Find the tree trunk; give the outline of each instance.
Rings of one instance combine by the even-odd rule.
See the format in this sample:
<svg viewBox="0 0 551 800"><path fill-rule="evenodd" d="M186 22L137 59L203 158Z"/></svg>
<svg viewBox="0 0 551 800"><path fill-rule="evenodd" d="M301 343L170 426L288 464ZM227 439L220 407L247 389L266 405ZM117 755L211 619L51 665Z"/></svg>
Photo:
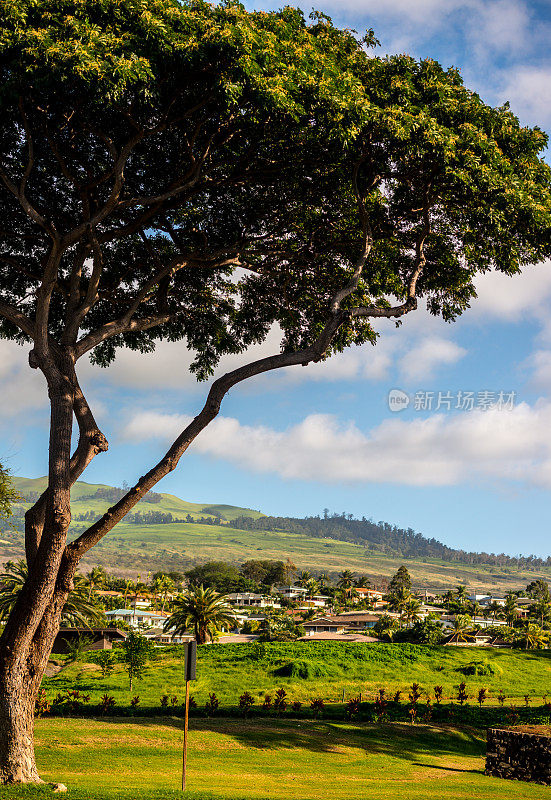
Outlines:
<svg viewBox="0 0 551 800"><path fill-rule="evenodd" d="M4 675L0 681L0 783L40 782L35 762L34 745L34 708L36 696L32 679L28 673L18 675L11 673L6 681Z"/></svg>
<svg viewBox="0 0 551 800"><path fill-rule="evenodd" d="M40 623L25 655L17 648L5 647L0 667L0 784L11 783L41 782L36 766L34 751L34 719L35 703L52 646L58 630L62 611L68 592L65 587L57 590Z"/></svg>
<svg viewBox="0 0 551 800"><path fill-rule="evenodd" d="M48 380L51 408L50 435L49 482L43 518L34 531L36 538L28 552L28 575L0 638L0 783L39 782L34 753L34 714L36 698L54 640L59 628L62 611L72 584L76 563L69 563L63 556L71 517L69 467L73 409L73 395L70 381L62 376L57 381Z"/></svg>

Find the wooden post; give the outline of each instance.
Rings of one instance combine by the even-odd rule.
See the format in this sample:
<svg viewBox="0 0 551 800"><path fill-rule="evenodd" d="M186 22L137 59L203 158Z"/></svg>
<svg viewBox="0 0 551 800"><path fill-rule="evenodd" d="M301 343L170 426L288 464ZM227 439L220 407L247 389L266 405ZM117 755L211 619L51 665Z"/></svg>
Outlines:
<svg viewBox="0 0 551 800"><path fill-rule="evenodd" d="M182 791L185 791L186 787L187 754L188 725L189 713L189 680L186 680L185 697L184 733L183 752L182 777Z"/></svg>
<svg viewBox="0 0 551 800"><path fill-rule="evenodd" d="M345 691L343 688L342 695L342 703L344 703L345 699Z"/></svg>

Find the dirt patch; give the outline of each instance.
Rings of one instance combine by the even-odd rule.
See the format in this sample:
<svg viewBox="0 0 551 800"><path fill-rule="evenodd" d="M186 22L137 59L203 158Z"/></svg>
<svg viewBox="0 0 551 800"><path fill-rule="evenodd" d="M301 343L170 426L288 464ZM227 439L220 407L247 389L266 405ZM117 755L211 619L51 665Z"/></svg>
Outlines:
<svg viewBox="0 0 551 800"><path fill-rule="evenodd" d="M520 733L532 734L544 736L551 736L551 725L512 725L510 726L499 726L499 730L505 730Z"/></svg>
<svg viewBox="0 0 551 800"><path fill-rule="evenodd" d="M45 671L44 676L48 678L52 677L59 673L63 666L55 662L48 662Z"/></svg>

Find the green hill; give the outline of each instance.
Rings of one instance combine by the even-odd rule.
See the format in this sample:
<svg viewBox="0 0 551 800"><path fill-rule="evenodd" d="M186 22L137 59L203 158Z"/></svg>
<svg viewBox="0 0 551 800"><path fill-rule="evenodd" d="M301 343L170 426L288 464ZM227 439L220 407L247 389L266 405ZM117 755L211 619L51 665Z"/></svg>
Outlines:
<svg viewBox="0 0 551 800"><path fill-rule="evenodd" d="M163 569L182 571L209 560L221 560L238 564L250 558L285 560L289 557L298 568L318 572L324 571L334 576L345 568L367 576L376 583L392 575L401 563L406 563L416 585L440 590L464 584L473 589L497 592L524 587L537 576L551 580L551 567L520 563L469 563L467 558L450 561L435 557L384 551L384 526L381 544L361 540L351 541L341 538L341 521L332 536L329 532L309 531L308 523L285 530L281 525L290 523L287 518L267 518L259 512L223 504L194 504L167 493L153 494L153 502L140 501L130 515L91 550L82 566L84 571L96 564L101 564L111 571L123 575L145 574ZM15 485L26 501L16 505L14 517L7 523L0 523L0 563L23 556L23 515L33 497L45 488L45 479L15 478ZM73 520L70 537L75 537L90 524L95 515L102 515L115 501L99 498L97 494L123 491L111 486L78 481L73 488ZM189 520L168 523L161 515L170 515L175 520ZM242 520L246 530L238 527ZM212 524L220 518L223 524ZM259 520L255 525L249 518Z"/></svg>
<svg viewBox="0 0 551 800"><path fill-rule="evenodd" d="M170 513L176 518L185 517L189 514L194 520L206 517L214 519L218 517L224 521L232 520L240 516L245 516L255 518L262 516L260 512L245 508L228 505L206 505L188 502L172 494L161 493L159 502L151 503L140 501L133 511L145 513L153 509L161 513ZM77 481L71 490L73 517L92 511L102 514L112 505L114 501L97 497L98 491L104 490L111 491L116 488L105 484L92 484L82 481ZM16 477L12 480L17 490L23 498L23 502L16 505L15 511L28 508L34 496L41 494L46 487L47 481L46 477L34 479Z"/></svg>

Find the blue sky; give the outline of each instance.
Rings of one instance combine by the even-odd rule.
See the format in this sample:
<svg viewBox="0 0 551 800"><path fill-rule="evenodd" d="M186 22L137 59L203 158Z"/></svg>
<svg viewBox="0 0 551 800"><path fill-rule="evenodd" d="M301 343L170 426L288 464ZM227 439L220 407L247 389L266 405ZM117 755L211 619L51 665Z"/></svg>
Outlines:
<svg viewBox="0 0 551 800"><path fill-rule="evenodd" d="M193 501L233 503L281 515L316 514L326 507L410 527L458 548L499 552L550 554L548 526L551 508L551 263L528 268L516 278L488 275L479 280L479 298L457 323L449 326L420 310L397 329L389 322L381 323L379 344L349 351L325 364L258 379L232 392L224 403L221 415L159 488ZM381 42L380 52L405 52L459 67L466 82L493 105L508 100L523 122L551 130L551 3L503 0L333 0L317 4L340 24L362 31L372 26ZM111 445L110 452L97 458L85 473L84 480L117 484L136 479L161 455L170 438L200 408L207 386L196 384L186 369L191 359L183 344L165 344L152 356L122 353L115 367L105 371L82 364L81 378ZM41 378L28 368L20 348L0 341L2 455L16 474L36 477L46 472L47 411ZM405 392L410 406L399 412L388 409L389 390ZM256 352L266 354L278 351L276 331ZM474 409L455 408L468 398L472 391ZM258 2L255 8L274 9L277 4ZM227 359L222 368L234 366L237 359ZM432 392L432 408L415 408L428 402ZM482 407L493 400L496 405L487 411Z"/></svg>

